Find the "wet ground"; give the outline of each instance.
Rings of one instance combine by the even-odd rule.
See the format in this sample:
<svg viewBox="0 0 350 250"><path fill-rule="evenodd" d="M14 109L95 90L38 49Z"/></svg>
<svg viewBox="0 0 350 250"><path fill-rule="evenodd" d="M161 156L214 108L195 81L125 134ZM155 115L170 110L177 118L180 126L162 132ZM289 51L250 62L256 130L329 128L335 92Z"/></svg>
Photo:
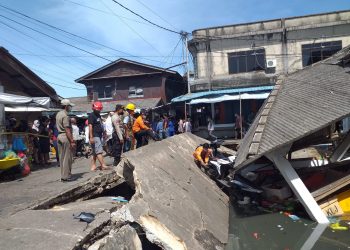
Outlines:
<svg viewBox="0 0 350 250"><path fill-rule="evenodd" d="M300 249L315 249L319 250L342 249L350 249L350 216L344 216L341 218L332 218L333 224L326 225L318 224L308 219L302 218L297 218L291 219L287 214L282 211L275 213L270 213L246 216L245 214L249 213L248 209L237 205L231 205L230 210L229 244L226 249L234 249L238 250L243 249L265 249L281 249L285 250Z"/></svg>

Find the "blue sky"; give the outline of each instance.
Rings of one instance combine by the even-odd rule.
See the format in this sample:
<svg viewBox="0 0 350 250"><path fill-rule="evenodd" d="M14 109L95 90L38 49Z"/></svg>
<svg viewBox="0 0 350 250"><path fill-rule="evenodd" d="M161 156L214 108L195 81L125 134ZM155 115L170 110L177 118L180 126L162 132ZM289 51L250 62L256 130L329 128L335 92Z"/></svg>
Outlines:
<svg viewBox="0 0 350 250"><path fill-rule="evenodd" d="M0 44L52 86L62 97L85 96L86 92L83 85L76 84L74 80L112 61L122 57L163 67L168 67L182 62L182 48L179 35L159 29L144 22L144 21L123 9L111 0L0 0L0 4L16 10L34 18L107 46L115 50L105 48L51 29L45 26L8 11L0 6ZM251 0L223 0L219 1L195 0L117 0L122 4L156 23L174 30L191 32L196 29L208 27L256 21L277 18L312 14L340 10L350 9L350 2L346 0L323 0L305 1L267 0L263 1ZM54 40L21 25L27 26L75 46L108 59L104 60ZM173 69L183 73L185 69L181 66Z"/></svg>

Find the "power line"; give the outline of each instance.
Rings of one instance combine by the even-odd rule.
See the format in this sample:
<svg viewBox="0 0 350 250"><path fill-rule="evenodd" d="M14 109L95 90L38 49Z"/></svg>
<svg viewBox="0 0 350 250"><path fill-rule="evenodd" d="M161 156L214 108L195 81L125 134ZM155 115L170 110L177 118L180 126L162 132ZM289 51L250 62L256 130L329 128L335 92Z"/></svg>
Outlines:
<svg viewBox="0 0 350 250"><path fill-rule="evenodd" d="M93 53L81 48L66 42L52 36L40 31L30 27L26 25L16 21L12 19L7 17L0 14L0 17L2 17L13 22L25 27L38 33L48 37L54 40L62 43L68 46L72 47L76 49L84 52L90 54L107 61L112 62L113 62L112 60L105 58Z"/></svg>
<svg viewBox="0 0 350 250"><path fill-rule="evenodd" d="M171 59L170 64L171 64L174 57L175 52L181 40L181 37L175 46L171 51L166 59L163 64L164 65L165 65L170 57L171 55Z"/></svg>
<svg viewBox="0 0 350 250"><path fill-rule="evenodd" d="M204 35L194 34L196 35L192 35L192 39L191 41L199 40L200 41L205 41L212 38L212 40L221 40L228 39L240 41L252 41L250 42L259 41L268 41L281 42L281 39L272 39L266 38L264 37L260 39L256 38L245 38L249 36L255 36L253 35L245 35L242 37L236 37L238 36L233 37L227 36L229 35L223 36L218 36ZM288 39L287 37L286 41L295 41L293 42L299 41L312 40L316 40L329 38L333 38L336 36L323 36L319 37L312 37ZM337 37L348 36L348 34L339 34L341 35L337 35ZM277 32L280 33L282 32Z"/></svg>
<svg viewBox="0 0 350 250"><path fill-rule="evenodd" d="M66 72L70 72L72 74L76 74L76 73L63 67L60 65L52 62L48 60L47 59L45 55L38 55L38 57L47 62L51 64L56 66L56 67L61 69L64 70L65 73L63 74L66 74ZM0 21L0 23L4 25L8 28L10 28L14 30L19 33L19 34L30 38L34 41L37 42L36 39L31 36L26 34L2 21ZM22 47L23 46L16 45L12 42L9 41L4 38L1 39L8 42L8 43L13 45L19 48L24 51L28 52L32 52L31 51ZM42 49L46 49L42 47L40 43L38 46L39 47L41 47ZM70 63L72 62L68 61L69 64L72 64ZM65 59L64 61L66 61Z"/></svg>
<svg viewBox="0 0 350 250"><path fill-rule="evenodd" d="M59 86L65 88L77 90L84 90L82 91L86 90L86 89L71 87L67 86L51 82L45 81L46 83Z"/></svg>
<svg viewBox="0 0 350 250"><path fill-rule="evenodd" d="M149 42L139 33L128 24L128 23L121 19L116 15L120 20L122 22L131 30L136 34L145 42L151 47L159 54L162 56L163 56L158 50L157 48L156 48ZM115 12L104 3L103 0L100 0L100 1L105 7L107 9L112 13L115 14Z"/></svg>
<svg viewBox="0 0 350 250"><path fill-rule="evenodd" d="M130 54L113 48L103 44L96 42L84 37L77 35L73 33L60 28L47 23L37 19L29 16L16 10L10 8L0 4L0 7L4 8L12 12L16 13L29 19L32 20L56 30L60 31L83 40L87 41L96 45L101 46L114 51L128 55L132 55Z"/></svg>
<svg viewBox="0 0 350 250"><path fill-rule="evenodd" d="M23 13L0 4L0 8L1 7L7 10L15 13L22 16L46 26L47 26L58 31L63 32L67 34L75 37L89 42L102 47L115 51L119 53L126 54L122 56L120 57L125 57L125 55L128 55L130 57L142 58L142 59L159 63L161 63L161 61L145 58L147 57L141 56L136 56L127 52L122 51L111 47L101 43L93 41L93 40L80 36L68 31L55 26L42 21L32 17ZM87 7L87 6L68 0L64 0L81 6ZM116 14L103 11L102 12L120 17Z"/></svg>
<svg viewBox="0 0 350 250"><path fill-rule="evenodd" d="M81 57L94 57L96 56L86 55L59 55L41 54L16 53L18 55L36 56L54 57L59 57L57 58L64 57L70 58ZM121 57L132 58L137 57L137 58L141 57L136 55L135 56L131 56L115 55L114 55L101 55L99 56L108 57L113 57L111 58L117 57ZM147 56L141 56L143 57L158 58L162 58L165 56L149 56L145 55ZM180 55L175 55L172 57L183 57ZM156 62L160 62L162 61L158 61Z"/></svg>
<svg viewBox="0 0 350 250"><path fill-rule="evenodd" d="M39 74L43 74L56 79L62 82L64 82L68 84L72 84L74 85L75 83L66 82L64 79L58 77L47 73L43 71L37 69L33 67L30 68L33 69L35 71L41 73Z"/></svg>
<svg viewBox="0 0 350 250"><path fill-rule="evenodd" d="M69 0L63 0L65 1L79 6L83 7L99 12L110 15L112 15L112 14L106 11L96 8L86 5L79 3ZM126 19L131 21L136 22L141 24L150 25L149 23L143 22L127 17L119 15L117 15L121 18Z"/></svg>
<svg viewBox="0 0 350 250"><path fill-rule="evenodd" d="M48 56L44 55L38 55L37 57L53 65L58 68L62 69L64 73L62 73L67 75L68 72L75 76L76 72L77 71L72 71L73 68L78 68L83 71L86 71L86 68L80 67L80 65L72 64L73 60L68 60L64 58L58 58L61 60L66 63L73 66L69 67L64 67L62 66L66 64L61 65L61 64L48 60ZM13 29L21 35L29 38L33 40L33 44L39 48L44 51L48 51L48 49L43 46L46 43L39 43L36 38L33 37L1 21L0 22L1 24L5 25L5 27ZM26 52L31 53L31 51L27 49L28 46L24 48L16 43L18 39L18 37L16 38L16 42L12 41L8 41L8 40L2 37L1 40L7 41L9 45L11 45L17 47ZM86 63L80 59L78 60L83 62L90 70L91 66ZM71 75L68 77L72 77Z"/></svg>
<svg viewBox="0 0 350 250"><path fill-rule="evenodd" d="M161 17L158 13L154 11L141 1L139 0L135 0L138 2L142 5L147 9L150 11L162 20L171 26L175 29L177 29L175 26L170 23L165 19Z"/></svg>
<svg viewBox="0 0 350 250"><path fill-rule="evenodd" d="M111 0L123 8L135 15L149 23L161 29L174 33L181 35L183 33L176 31L172 30L165 27L159 25L147 19L135 12L123 5L117 1L115 0Z"/></svg>

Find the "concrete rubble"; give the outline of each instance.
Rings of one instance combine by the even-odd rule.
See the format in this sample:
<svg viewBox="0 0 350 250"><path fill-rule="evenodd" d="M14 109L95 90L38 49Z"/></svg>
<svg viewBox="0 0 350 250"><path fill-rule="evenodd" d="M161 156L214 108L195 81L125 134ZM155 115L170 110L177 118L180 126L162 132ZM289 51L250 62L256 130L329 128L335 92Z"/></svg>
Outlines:
<svg viewBox="0 0 350 250"><path fill-rule="evenodd" d="M82 249L97 250L120 249L223 249L228 240L229 206L229 198L193 163L192 152L204 140L191 134L182 134L127 153L117 169L94 177L63 192L59 192L54 196L45 198L25 209L9 216L0 218L0 242L4 242L5 249ZM73 219L72 214L78 214L83 211L95 213L95 220L89 224ZM112 201L111 196L126 196L129 203L120 203Z"/></svg>

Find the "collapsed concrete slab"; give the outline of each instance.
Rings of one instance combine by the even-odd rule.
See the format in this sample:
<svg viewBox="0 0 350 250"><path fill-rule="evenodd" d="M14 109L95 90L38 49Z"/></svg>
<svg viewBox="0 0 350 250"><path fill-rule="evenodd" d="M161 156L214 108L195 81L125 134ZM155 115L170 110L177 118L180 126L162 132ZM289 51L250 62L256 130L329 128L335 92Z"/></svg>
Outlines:
<svg viewBox="0 0 350 250"><path fill-rule="evenodd" d="M136 250L141 249L223 249L228 240L229 204L229 199L194 163L192 154L196 147L205 140L190 134L182 134L127 153L117 170L102 172L86 181L74 185L69 188L59 189L55 194L27 204L27 208L4 217L0 218L0 241L4 249L70 249L74 250L87 249L91 250L124 249ZM73 219L73 214L78 214L83 211L95 214L95 220L89 224ZM112 200L116 196L124 196L129 203L117 203Z"/></svg>
<svg viewBox="0 0 350 250"><path fill-rule="evenodd" d="M109 233L110 214L116 209L116 204L112 203L110 197L101 197L96 199L72 203L60 206L56 206L47 210L24 210L8 217L4 219L0 219L0 235L1 249L83 249L83 245L89 245L94 241L94 237L102 235L103 236ZM83 211L87 211L96 215L94 221L89 224L73 218L73 214L77 215Z"/></svg>
<svg viewBox="0 0 350 250"><path fill-rule="evenodd" d="M222 249L227 242L228 236L229 199L194 163L192 153L199 144L204 142L204 140L192 134L181 134L125 154L124 167L120 169L125 180L134 187L136 192L131 201L121 209L111 214L114 224L136 223L142 227L148 240L165 249Z"/></svg>

